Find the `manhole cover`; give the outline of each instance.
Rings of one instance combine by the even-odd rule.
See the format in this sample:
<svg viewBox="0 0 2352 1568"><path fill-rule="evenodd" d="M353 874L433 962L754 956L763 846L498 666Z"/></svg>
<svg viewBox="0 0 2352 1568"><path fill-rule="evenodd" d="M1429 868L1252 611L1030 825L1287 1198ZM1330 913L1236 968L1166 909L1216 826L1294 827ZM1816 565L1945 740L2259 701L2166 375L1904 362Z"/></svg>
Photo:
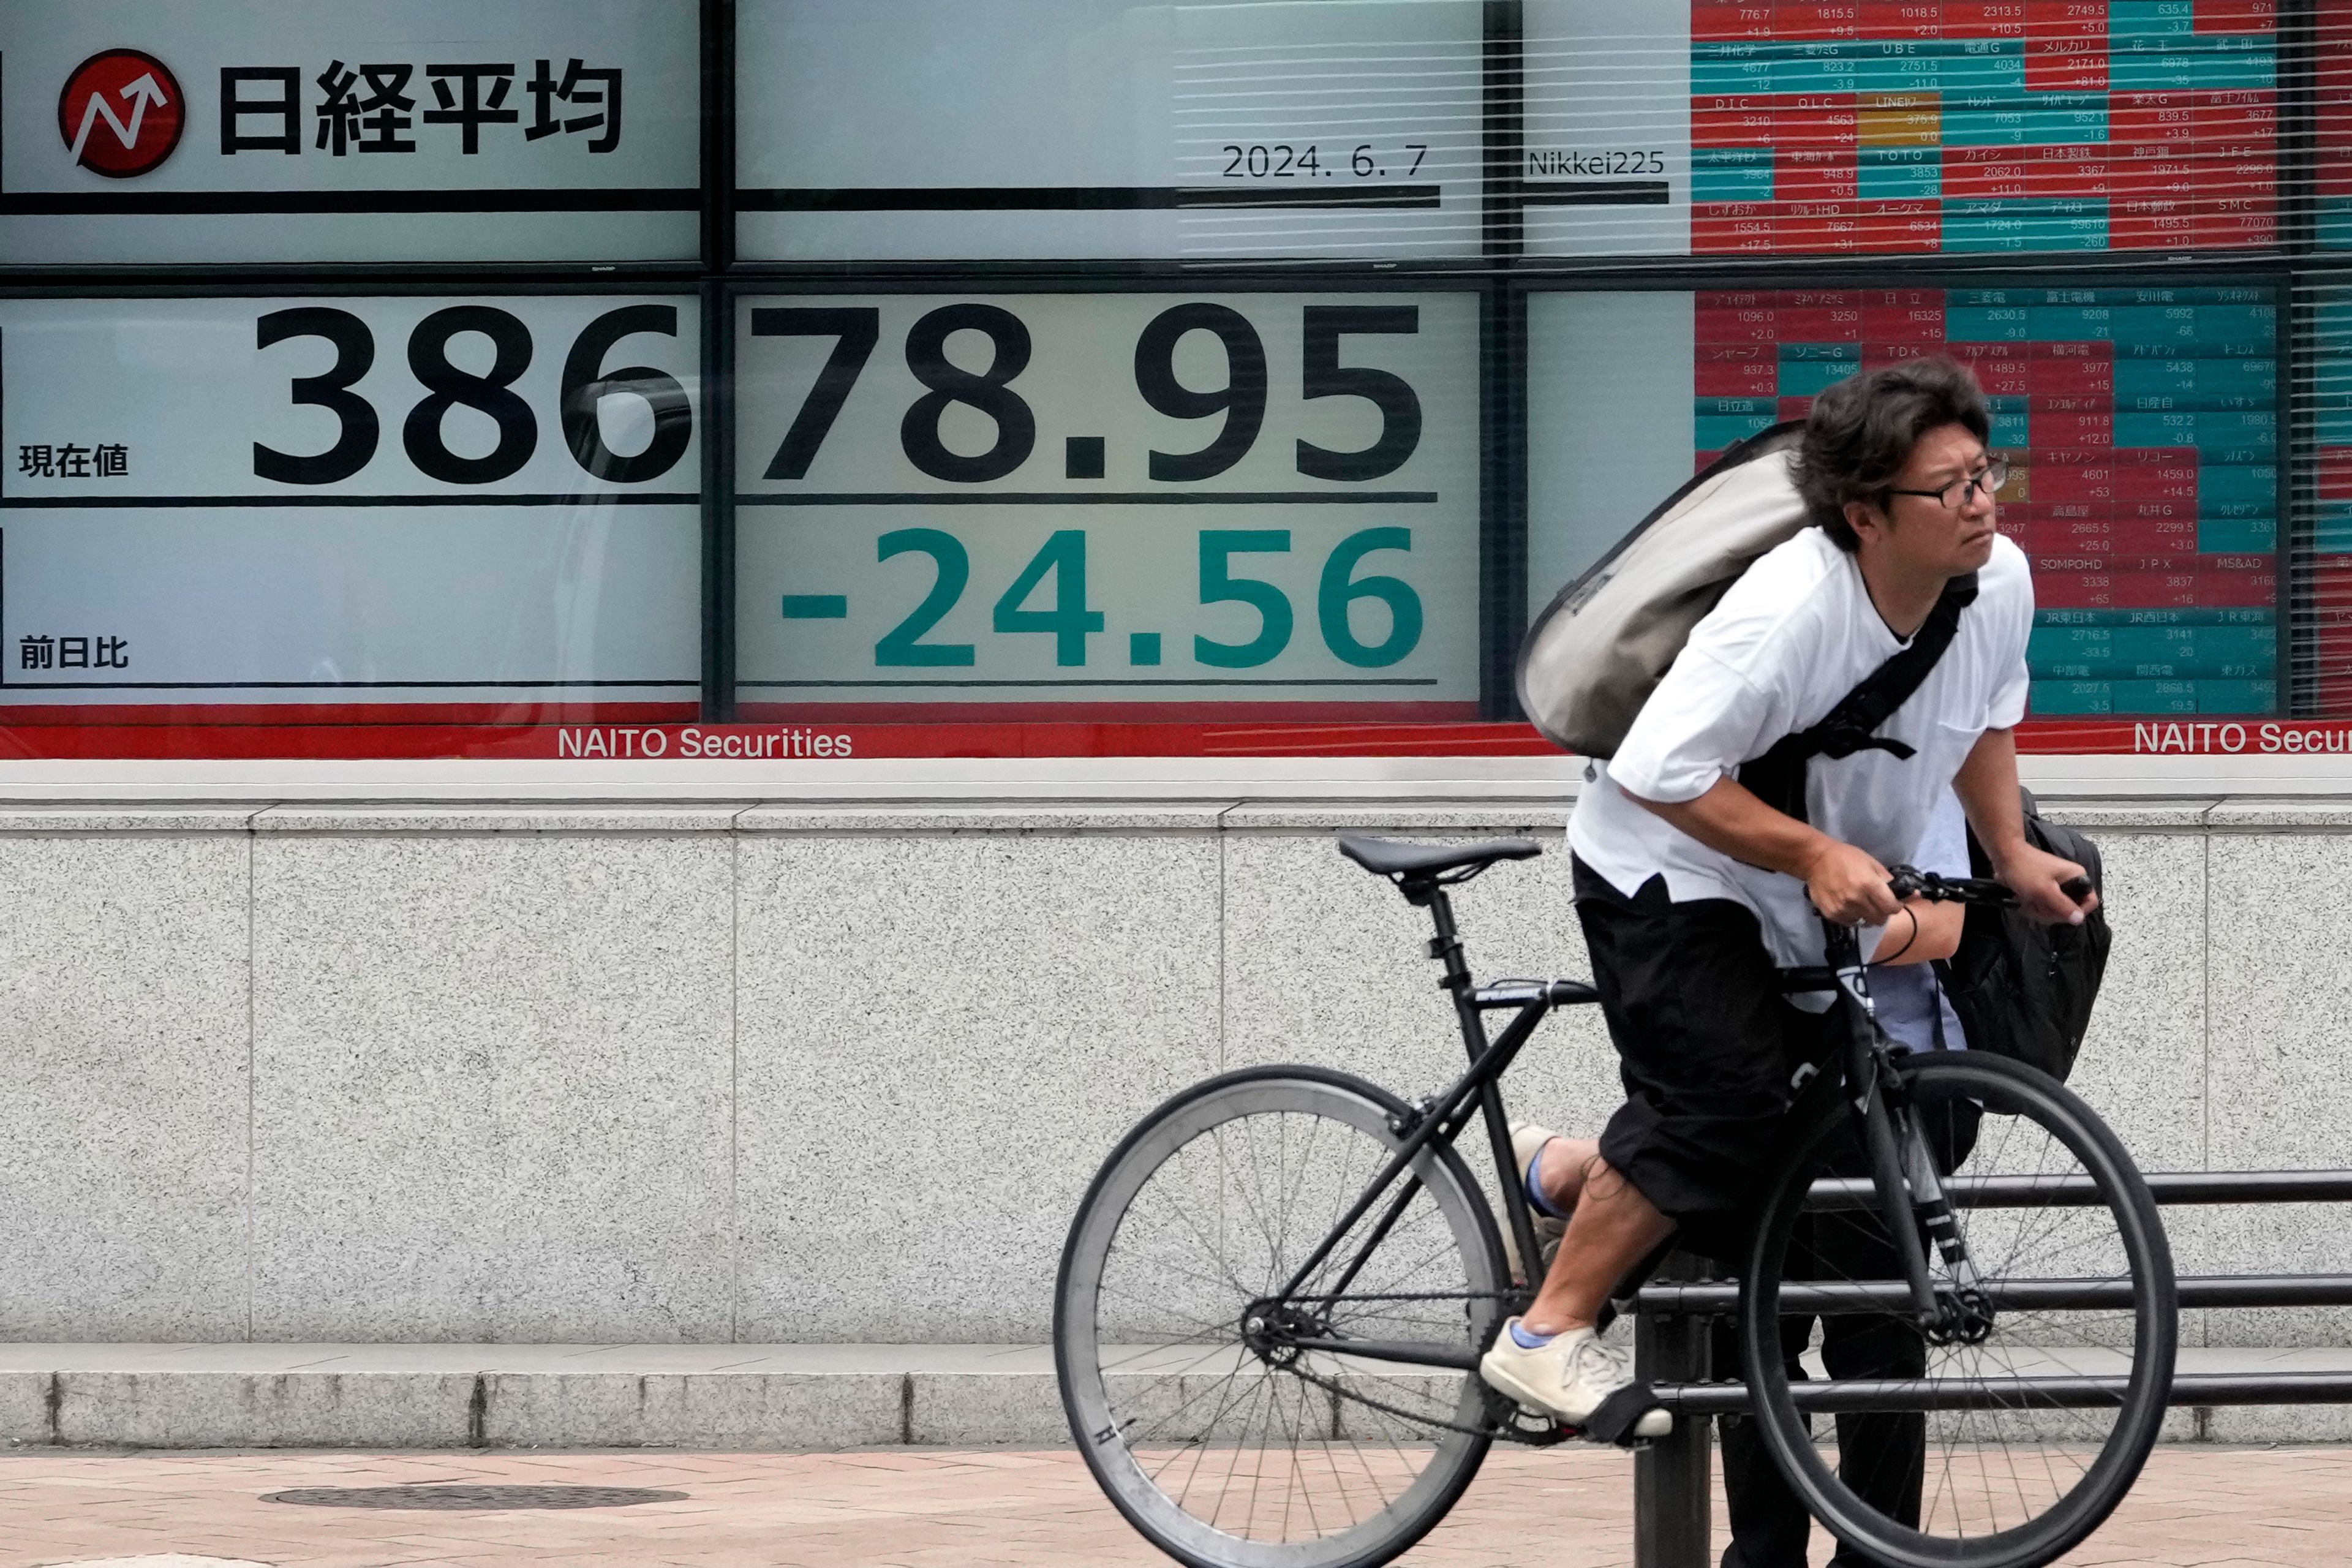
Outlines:
<svg viewBox="0 0 2352 1568"><path fill-rule="evenodd" d="M606 1508L684 1500L688 1494L669 1490L598 1486L436 1484L365 1488L300 1488L265 1495L264 1501L324 1507L450 1510L555 1510Z"/></svg>

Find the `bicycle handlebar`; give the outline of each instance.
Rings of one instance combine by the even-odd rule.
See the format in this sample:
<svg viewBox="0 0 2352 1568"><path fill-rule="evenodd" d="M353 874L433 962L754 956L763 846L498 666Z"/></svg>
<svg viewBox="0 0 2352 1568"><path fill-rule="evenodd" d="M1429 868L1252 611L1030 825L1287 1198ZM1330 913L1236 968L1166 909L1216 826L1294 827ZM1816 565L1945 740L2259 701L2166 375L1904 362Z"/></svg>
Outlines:
<svg viewBox="0 0 2352 1568"><path fill-rule="evenodd" d="M2011 907L2017 903L2016 895L2002 883L1989 879L1948 878L1905 865L1892 866L1889 889L1900 902L1916 896L1933 901L1945 901ZM2078 877L2061 884L2061 891L2080 905L2094 890L2088 877Z"/></svg>

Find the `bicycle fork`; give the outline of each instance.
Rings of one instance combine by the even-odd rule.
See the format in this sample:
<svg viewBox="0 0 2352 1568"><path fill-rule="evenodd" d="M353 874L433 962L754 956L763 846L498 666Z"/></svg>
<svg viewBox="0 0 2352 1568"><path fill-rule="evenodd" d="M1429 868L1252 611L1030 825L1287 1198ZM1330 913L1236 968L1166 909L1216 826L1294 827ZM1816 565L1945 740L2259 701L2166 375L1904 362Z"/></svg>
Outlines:
<svg viewBox="0 0 2352 1568"><path fill-rule="evenodd" d="M1845 1083L1852 1107L1861 1124L1879 1212L1895 1248L1920 1328L1934 1343L1981 1342L1992 1327L1992 1317L1927 1139L1877 1026L1856 940L1850 929L1832 928L1829 956L1843 995L1850 1026L1845 1045ZM1931 1242L1944 1263L1950 1286L1937 1290L1926 1249Z"/></svg>

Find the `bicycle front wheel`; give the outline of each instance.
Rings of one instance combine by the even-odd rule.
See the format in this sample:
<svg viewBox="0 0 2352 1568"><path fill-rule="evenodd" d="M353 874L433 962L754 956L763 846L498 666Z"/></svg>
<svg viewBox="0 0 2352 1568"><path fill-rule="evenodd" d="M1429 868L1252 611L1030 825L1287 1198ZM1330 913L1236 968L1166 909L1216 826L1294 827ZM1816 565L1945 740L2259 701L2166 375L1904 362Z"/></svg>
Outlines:
<svg viewBox="0 0 2352 1568"><path fill-rule="evenodd" d="M1440 1520L1473 1478L1489 1445L1483 1397L1475 1374L1285 1346L1282 1337L1371 1340L1475 1357L1493 1340L1507 1289L1499 1244L1483 1197L1451 1146L1425 1147L1286 1305L1265 1305L1324 1241L1401 1145L1402 1102L1362 1080L1314 1068L1280 1067L1225 1074L1178 1095L1127 1136L1093 1182L1070 1230L1057 1282L1055 1340L1064 1403L1076 1444L1107 1495L1147 1540L1192 1568L1372 1568L1402 1552Z"/></svg>
<svg viewBox="0 0 2352 1568"><path fill-rule="evenodd" d="M1937 1290L1979 1307L1969 1322L1921 1330L1844 1103L1830 1102L1797 1129L1790 1155L1773 1177L1743 1288L1741 1348L1759 1435L1807 1509L1841 1539L1898 1568L2040 1568L2082 1542L2128 1491L2158 1435L2174 1374L2179 1313L2169 1251L2155 1205L2131 1158L2093 1111L2055 1080L2012 1062L1972 1051L1897 1057L1912 1125L1947 1187L1965 1267L1921 1233ZM1834 1415L1835 1448L1818 1446L1808 1418Z"/></svg>

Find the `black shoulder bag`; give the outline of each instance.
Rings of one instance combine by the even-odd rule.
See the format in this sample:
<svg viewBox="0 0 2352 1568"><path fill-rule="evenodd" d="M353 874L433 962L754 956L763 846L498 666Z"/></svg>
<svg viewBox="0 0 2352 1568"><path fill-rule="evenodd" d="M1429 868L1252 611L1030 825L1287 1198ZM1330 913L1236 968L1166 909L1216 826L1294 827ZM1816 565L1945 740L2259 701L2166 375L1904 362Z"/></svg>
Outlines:
<svg viewBox="0 0 2352 1568"><path fill-rule="evenodd" d="M1934 965L1969 1046L2013 1058L2063 1081L2079 1056L2113 941L2104 906L2088 913L2082 925L2045 924L2014 908L1970 905L1958 952ZM2103 865L2095 844L2076 830L2042 819L2031 795L2022 791L2026 838L2038 848L2083 865L2094 889L2104 899ZM1990 862L1971 831L1968 845L1973 876L1990 876Z"/></svg>

